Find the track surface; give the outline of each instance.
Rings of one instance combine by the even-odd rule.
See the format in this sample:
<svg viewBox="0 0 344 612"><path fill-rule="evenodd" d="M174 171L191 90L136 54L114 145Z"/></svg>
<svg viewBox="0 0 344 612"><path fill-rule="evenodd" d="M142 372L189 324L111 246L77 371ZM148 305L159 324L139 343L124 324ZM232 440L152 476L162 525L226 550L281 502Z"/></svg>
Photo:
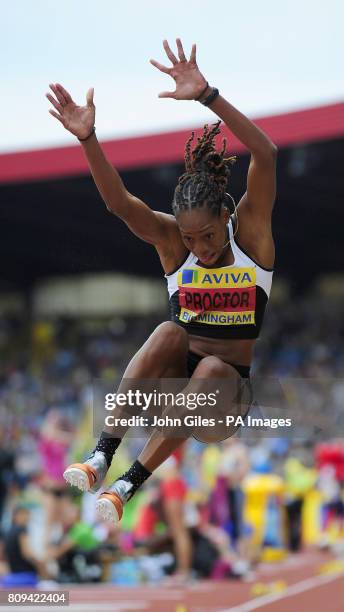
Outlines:
<svg viewBox="0 0 344 612"><path fill-rule="evenodd" d="M198 581L183 587L175 585L161 586L120 587L111 585L77 586L66 586L70 593L70 605L66 607L57 606L49 607L44 606L44 610L52 610L63 612L128 612L132 611L171 612L247 612L253 610L260 610L264 612L336 612L344 612L344 562L333 562L331 556L315 552L307 552L301 554L289 556L287 560L275 565L261 565L254 578L248 582L244 582L229 580L220 582L208 581ZM32 606L28 607L16 606L16 610L31 611L42 610L42 607ZM9 607L0 607L9 611Z"/></svg>

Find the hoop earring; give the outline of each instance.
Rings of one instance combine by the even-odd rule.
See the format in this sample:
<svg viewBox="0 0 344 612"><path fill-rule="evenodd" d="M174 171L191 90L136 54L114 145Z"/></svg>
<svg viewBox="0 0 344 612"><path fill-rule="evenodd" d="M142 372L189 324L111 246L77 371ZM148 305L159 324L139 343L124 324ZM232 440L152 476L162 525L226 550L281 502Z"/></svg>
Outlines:
<svg viewBox="0 0 344 612"><path fill-rule="evenodd" d="M227 192L224 194L229 197L231 200L233 204L234 210L233 212L235 220L235 230L233 233L233 237L235 236L238 230L239 226L239 221L237 211L237 206L233 197Z"/></svg>

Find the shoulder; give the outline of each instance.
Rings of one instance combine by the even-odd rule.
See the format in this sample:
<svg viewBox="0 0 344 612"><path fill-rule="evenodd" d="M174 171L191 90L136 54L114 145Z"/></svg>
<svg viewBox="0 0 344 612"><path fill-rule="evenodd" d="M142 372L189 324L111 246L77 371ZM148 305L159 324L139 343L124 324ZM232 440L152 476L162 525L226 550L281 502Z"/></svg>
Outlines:
<svg viewBox="0 0 344 612"><path fill-rule="evenodd" d="M174 215L160 212L156 212L164 228L164 239L160 244L156 246L164 272L168 274L173 270L177 269L182 262L183 262L188 251L182 240L178 225Z"/></svg>
<svg viewBox="0 0 344 612"><path fill-rule="evenodd" d="M170 228L174 227L178 227L177 224L176 220L173 214L166 213L159 211L154 211L155 215L158 217L162 224L166 225L166 227L170 227Z"/></svg>
<svg viewBox="0 0 344 612"><path fill-rule="evenodd" d="M160 223L163 230L162 248L168 250L174 250L174 246L178 248L179 244L183 245L184 247L178 225L174 215L158 211L154 211Z"/></svg>
<svg viewBox="0 0 344 612"><path fill-rule="evenodd" d="M271 219L267 220L263 215L260 219L257 215L252 216L249 207L246 206L247 200L247 193L245 193L238 205L236 214L231 215L233 227L234 238L239 247L240 247L260 265L266 268L272 268L274 264L275 254L275 247L272 232Z"/></svg>

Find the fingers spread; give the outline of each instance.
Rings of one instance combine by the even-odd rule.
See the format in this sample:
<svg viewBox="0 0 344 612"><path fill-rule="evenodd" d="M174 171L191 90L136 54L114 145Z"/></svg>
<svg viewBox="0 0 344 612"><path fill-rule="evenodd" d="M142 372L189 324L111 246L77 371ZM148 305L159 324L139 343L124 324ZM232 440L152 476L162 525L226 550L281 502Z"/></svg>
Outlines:
<svg viewBox="0 0 344 612"><path fill-rule="evenodd" d="M161 64L155 60L153 59L149 59L150 63L161 71L169 75L172 69L173 68L169 68Z"/></svg>
<svg viewBox="0 0 344 612"><path fill-rule="evenodd" d="M178 63L178 61L176 57L171 50L168 43L166 39L163 42L163 44L165 51L167 55L170 60L174 65Z"/></svg>
<svg viewBox="0 0 344 612"><path fill-rule="evenodd" d="M196 44L193 44L190 56L190 62L196 63Z"/></svg>
<svg viewBox="0 0 344 612"><path fill-rule="evenodd" d="M92 108L93 104L94 89L92 86L87 92L86 96L87 106Z"/></svg>
<svg viewBox="0 0 344 612"><path fill-rule="evenodd" d="M55 99L51 94L47 93L46 96L47 98L51 103L58 111L61 115L63 112L63 107Z"/></svg>
<svg viewBox="0 0 344 612"><path fill-rule="evenodd" d="M181 62L185 62L187 61L182 44L180 38L177 38L176 41L177 46L178 50L178 55L179 59Z"/></svg>
<svg viewBox="0 0 344 612"><path fill-rule="evenodd" d="M66 102L66 103L73 102L71 95L69 93L61 84L57 83L56 82L56 87L62 95L63 95Z"/></svg>
<svg viewBox="0 0 344 612"><path fill-rule="evenodd" d="M65 99L63 95L60 91L56 86L55 84L50 84L49 86L62 106L64 106L66 103Z"/></svg>
<svg viewBox="0 0 344 612"><path fill-rule="evenodd" d="M176 92L164 91L166 92L163 92L159 93L158 97L161 98L171 98L175 99L175 96Z"/></svg>
<svg viewBox="0 0 344 612"><path fill-rule="evenodd" d="M49 113L55 117L57 119L64 125L64 121L60 115L51 109L49 109Z"/></svg>

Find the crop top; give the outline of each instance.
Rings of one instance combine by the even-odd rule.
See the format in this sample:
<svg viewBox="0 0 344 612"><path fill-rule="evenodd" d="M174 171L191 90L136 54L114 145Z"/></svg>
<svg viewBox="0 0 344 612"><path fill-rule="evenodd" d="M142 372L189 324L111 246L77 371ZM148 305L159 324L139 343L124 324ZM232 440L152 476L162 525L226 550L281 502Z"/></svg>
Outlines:
<svg viewBox="0 0 344 612"><path fill-rule="evenodd" d="M191 251L177 270L169 274L165 274L168 286L171 320L187 330L187 332L194 335L225 339L253 339L258 338L270 292L273 274L273 270L264 268L256 263L237 243L233 234L233 223L232 218L228 224L229 239L234 259L234 264L217 268L205 268L197 264L197 258Z"/></svg>

